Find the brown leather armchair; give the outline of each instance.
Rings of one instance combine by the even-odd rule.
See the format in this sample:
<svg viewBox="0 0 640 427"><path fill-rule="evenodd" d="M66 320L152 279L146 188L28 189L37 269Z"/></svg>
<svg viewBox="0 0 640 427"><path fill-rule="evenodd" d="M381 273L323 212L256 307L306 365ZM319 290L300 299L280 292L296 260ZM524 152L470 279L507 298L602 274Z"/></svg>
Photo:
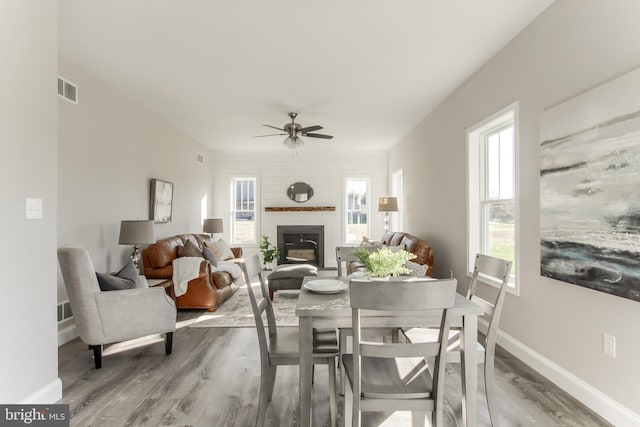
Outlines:
<svg viewBox="0 0 640 427"><path fill-rule="evenodd" d="M198 277L189 281L186 293L176 298L172 286L166 287L167 291L175 301L178 309L206 309L213 312L239 288L233 281L231 275L224 271L212 271L211 265L207 260L203 259ZM142 257L146 279L162 279L171 280L173 275L173 268L172 261L178 257L178 249L190 240L201 249L205 241L212 241L211 236L204 234L183 234L159 240L142 251ZM242 257L242 248L236 247L231 249L237 259Z"/></svg>

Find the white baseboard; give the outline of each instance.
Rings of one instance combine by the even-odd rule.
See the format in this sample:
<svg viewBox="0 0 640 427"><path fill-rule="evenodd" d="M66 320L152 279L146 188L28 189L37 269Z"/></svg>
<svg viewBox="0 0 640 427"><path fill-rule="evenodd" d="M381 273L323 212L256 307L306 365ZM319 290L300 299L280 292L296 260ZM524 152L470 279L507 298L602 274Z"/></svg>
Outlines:
<svg viewBox="0 0 640 427"><path fill-rule="evenodd" d="M79 336L76 330L75 323L71 323L63 327L58 329L58 347L78 337Z"/></svg>
<svg viewBox="0 0 640 427"><path fill-rule="evenodd" d="M56 403L62 399L62 383L59 377L53 381L46 385L40 389L33 393L22 401L21 404L52 404Z"/></svg>
<svg viewBox="0 0 640 427"><path fill-rule="evenodd" d="M498 344L536 371L545 377L611 423L617 427L640 426L640 416L601 392L581 379L502 331L499 331Z"/></svg>

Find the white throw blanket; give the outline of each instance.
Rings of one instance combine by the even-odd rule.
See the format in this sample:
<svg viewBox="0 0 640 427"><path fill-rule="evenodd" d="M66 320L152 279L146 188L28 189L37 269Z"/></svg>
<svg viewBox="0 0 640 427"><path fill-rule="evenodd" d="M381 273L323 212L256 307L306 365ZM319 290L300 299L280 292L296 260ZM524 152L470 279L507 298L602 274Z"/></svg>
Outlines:
<svg viewBox="0 0 640 427"><path fill-rule="evenodd" d="M186 293L189 281L198 277L199 275L200 265L205 259L198 257L178 257L172 261L173 269L173 276L172 278L174 286L174 292L176 297L182 296Z"/></svg>
<svg viewBox="0 0 640 427"><path fill-rule="evenodd" d="M218 261L218 266L216 267L212 266L212 271L223 271L228 272L231 276L234 283L239 284L243 284L244 280L243 279L243 275L241 267L237 264L231 261Z"/></svg>

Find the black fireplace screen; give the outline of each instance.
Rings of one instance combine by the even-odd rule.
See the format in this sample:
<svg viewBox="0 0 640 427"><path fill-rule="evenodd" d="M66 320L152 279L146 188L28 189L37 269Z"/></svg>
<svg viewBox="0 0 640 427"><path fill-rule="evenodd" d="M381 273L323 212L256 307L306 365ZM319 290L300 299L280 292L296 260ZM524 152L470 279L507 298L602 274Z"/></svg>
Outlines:
<svg viewBox="0 0 640 427"><path fill-rule="evenodd" d="M322 268L324 265L324 251L323 247L324 237L324 226L278 226L277 244L280 249L280 258L277 264L290 264L303 263L312 264Z"/></svg>

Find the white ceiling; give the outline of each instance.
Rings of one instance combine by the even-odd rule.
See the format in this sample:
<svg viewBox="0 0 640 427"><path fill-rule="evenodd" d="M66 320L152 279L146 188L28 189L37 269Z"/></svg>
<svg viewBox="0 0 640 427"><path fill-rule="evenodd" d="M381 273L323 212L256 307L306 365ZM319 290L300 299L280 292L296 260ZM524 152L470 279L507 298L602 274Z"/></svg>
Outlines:
<svg viewBox="0 0 640 427"><path fill-rule="evenodd" d="M435 107L547 7L554 0L349 0L274 0L270 1L194 0L59 0L59 46L61 53L138 101L210 149L283 149L283 137L255 138L251 136L275 133L261 124L281 126L288 122L287 111L299 112L297 121L304 126L320 124L325 128L317 132L335 135L332 141L307 138L305 149L387 149L403 137Z"/></svg>

